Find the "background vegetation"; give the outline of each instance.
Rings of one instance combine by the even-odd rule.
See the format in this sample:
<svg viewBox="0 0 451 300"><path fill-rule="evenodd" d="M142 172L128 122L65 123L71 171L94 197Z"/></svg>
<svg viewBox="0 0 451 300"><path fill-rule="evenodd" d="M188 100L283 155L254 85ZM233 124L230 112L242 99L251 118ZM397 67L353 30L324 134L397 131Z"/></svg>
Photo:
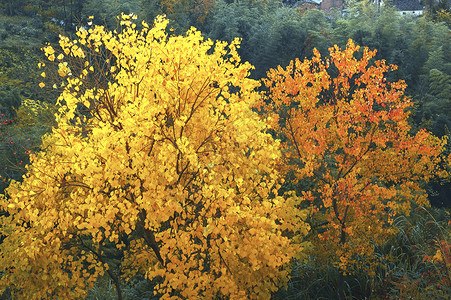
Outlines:
<svg viewBox="0 0 451 300"><path fill-rule="evenodd" d="M54 88L50 77L45 88L40 89L38 85L43 79L37 63L44 60L41 48L48 43L56 45L59 35L74 36L77 27L84 26L91 22L113 29L118 28L117 16L121 13L134 13L150 23L159 14L167 14L174 34L182 34L193 25L201 30L204 36L216 40L232 41L236 37L242 38L241 47L237 50L243 61L248 61L256 67L251 73L251 78L258 79L265 77L268 70L279 65L284 67L295 58L311 58L314 48L325 54L334 43L344 48L349 38L357 44L378 50L375 59L384 59L389 63L399 65L399 70L390 73L390 80L404 79L408 85L406 92L414 101L410 123L414 131L425 127L438 137L450 136L451 120L451 15L448 1L423 1L428 11L421 17L400 16L392 7L377 8L368 1L345 1L345 12L334 11L327 13L315 9L309 10L293 7L293 3L275 0L123 0L0 0L0 192L6 188L11 180L20 180L25 171L29 153L41 149L41 137L55 125L54 115L60 87ZM451 262L450 247L450 184L436 180L427 186L433 208L416 207L410 215L399 215L394 223L398 233L384 244L376 248L376 253L387 260L374 276L361 270L345 278L346 295L350 298L399 298L412 297L437 299L444 298L451 293L450 282ZM276 299L335 299L339 277L338 269L312 259L307 262L293 264L291 279L286 290L281 290L272 296ZM152 298L152 283L138 277L126 284L124 298L146 297ZM115 297L111 283L106 276L98 281L87 298ZM306 190L309 182L295 183L288 178L282 190Z"/></svg>

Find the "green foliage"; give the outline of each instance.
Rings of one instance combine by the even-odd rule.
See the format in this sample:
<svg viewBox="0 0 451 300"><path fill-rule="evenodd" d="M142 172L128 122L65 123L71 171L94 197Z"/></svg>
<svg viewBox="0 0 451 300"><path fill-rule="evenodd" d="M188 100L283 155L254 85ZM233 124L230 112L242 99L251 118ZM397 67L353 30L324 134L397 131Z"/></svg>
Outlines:
<svg viewBox="0 0 451 300"><path fill-rule="evenodd" d="M108 28L114 29L118 26L118 21L116 17L122 13L127 14L132 13L137 14L140 10L140 0L106 0L102 1L96 0L85 0L82 11L82 15L86 18L90 16L94 16L93 22L100 25L107 25Z"/></svg>
<svg viewBox="0 0 451 300"><path fill-rule="evenodd" d="M39 56L37 54L33 49L20 49L17 47L12 48L0 48L0 89L3 93L0 97L3 98L9 98L5 94L17 93L20 97L29 98L40 99L42 100L45 96L39 89L37 85L39 81L39 75L36 60L37 62ZM0 106L9 105L4 100L0 99ZM18 108L19 103L10 103L11 106Z"/></svg>
<svg viewBox="0 0 451 300"><path fill-rule="evenodd" d="M160 5L160 1L158 0L140 0L140 11L138 16L147 21L150 22L155 19L155 17L162 14L163 12Z"/></svg>
<svg viewBox="0 0 451 300"><path fill-rule="evenodd" d="M430 82L429 87L430 93L438 98L449 100L446 106L441 108L449 111L451 103L451 76L437 69L431 69L429 72L429 80Z"/></svg>
<svg viewBox="0 0 451 300"><path fill-rule="evenodd" d="M385 290L379 290L391 298L402 299L408 298L415 299L444 299L451 293L451 283L450 278L451 264L450 248L451 243L450 216L448 211L418 207L410 217L400 216L396 219L394 224L398 230L398 235L392 240L388 241L385 247L380 248L381 253L391 258L385 265L384 279L386 283Z"/></svg>
<svg viewBox="0 0 451 300"><path fill-rule="evenodd" d="M3 118L7 119L11 119L15 117L15 113L14 108L18 108L20 106L21 102L21 98L19 92L19 91L16 87L16 89L0 91L0 112Z"/></svg>
<svg viewBox="0 0 451 300"><path fill-rule="evenodd" d="M451 22L450 13L451 13L450 4L449 0L422 0L422 4L426 6L426 17L431 20L435 22L445 22L449 26L451 25L450 20Z"/></svg>
<svg viewBox="0 0 451 300"><path fill-rule="evenodd" d="M335 268L329 265L324 265L312 259L305 263L295 263L292 269L291 278L289 283L287 289L281 289L274 295L273 299L277 300L292 299L337 299L338 292L337 288L340 277L339 271ZM370 276L364 271L360 269L356 274L345 276L344 281L346 299L368 299L371 295L378 277Z"/></svg>
<svg viewBox="0 0 451 300"><path fill-rule="evenodd" d="M74 25L81 20L81 10L85 0L29 0L10 0L20 3L15 5L16 9L14 14L17 15L32 17L39 17L46 21L57 23L66 31L74 31Z"/></svg>
<svg viewBox="0 0 451 300"><path fill-rule="evenodd" d="M327 15L314 9L303 14L284 6L278 0L218 0L201 24L192 6L200 1L179 1L172 13L166 9L160 0L65 0L0 0L0 56L0 132L0 192L4 189L10 179L20 180L24 171L23 167L28 161L28 152L40 149L41 136L52 128L55 107L49 103L55 102L56 96L49 83L45 89L38 89L40 71L35 67L41 56L39 49L44 41L57 42L58 33L73 31L73 25L86 24L90 15L95 16L94 23L107 25L113 30L117 25L116 14L136 12L141 18L150 22L159 14L166 13L171 20L170 25L179 34L194 25L214 39L231 41L236 37L243 38L239 52L243 59L251 62L257 68L251 72L254 79L264 77L269 68L287 64L291 59L308 57L314 47L324 54L333 43L343 47L350 37L360 45L379 49L376 58L399 65L398 71L388 74L390 80L404 79L408 84L407 94L413 97L416 105L413 121L417 127L426 127L439 137L448 134L451 127L451 56L450 13L445 1L423 1L429 10L426 16L421 18L400 17L390 8L379 9L369 5L369 1L345 1L350 8L345 16ZM412 296L435 299L450 293L449 286L437 284L444 278L444 264L430 260L423 261L425 256L433 257L438 249L447 249L441 241L450 239L443 234L437 237L437 231L449 233L449 215L437 210L430 211L431 215L421 210L409 217L399 217L396 224L399 230L399 235L375 252L384 258L385 269L380 269L373 278L363 271L354 275L345 277L346 296L357 298L406 298ZM339 272L335 269L312 259L306 263L293 263L293 274L287 290L280 290L274 299L302 299L335 298ZM153 298L148 292L153 283L143 278L135 278L123 286L124 299ZM102 278L89 293L89 299L115 298L116 294L110 279ZM299 192L313 189L309 180L295 184L288 177L280 193L295 190ZM24 99L35 99L40 101L25 100L25 105L20 105ZM440 193L447 194L446 186Z"/></svg>
<svg viewBox="0 0 451 300"><path fill-rule="evenodd" d="M22 13L26 4L27 0L1 0L0 4L2 9L4 13L10 16L18 15Z"/></svg>
<svg viewBox="0 0 451 300"><path fill-rule="evenodd" d="M263 78L269 69L281 65L285 65L296 57L310 56L314 47L326 52L328 47L332 45L328 34L330 30L328 21L324 13L316 10L309 11L303 16L295 10L281 5L280 1L272 0L267 1L259 0L242 0L229 2L220 0L213 7L211 15L207 20L206 28L207 36L213 39L231 41L235 36L243 39L239 52L242 58L250 62L255 66L255 71L251 73L253 78Z"/></svg>
<svg viewBox="0 0 451 300"><path fill-rule="evenodd" d="M263 77L266 67L275 63L270 61L278 58L273 55L276 46L274 40L278 25L268 19L275 15L280 14L279 10L283 9L277 1L256 1L248 0L228 2L220 0L216 2L209 20L207 19L209 26L207 35L213 39L231 41L236 37L243 38L239 53L243 60L251 62L257 69L252 73L254 78L258 78ZM295 33L294 38L297 38Z"/></svg>
<svg viewBox="0 0 451 300"><path fill-rule="evenodd" d="M425 73L422 77L425 82L427 91L423 98L422 106L417 113L418 117L421 117L423 125L438 135L442 136L448 133L451 128L451 63L446 55L444 55L443 47L441 46L429 54L429 57L424 66Z"/></svg>
<svg viewBox="0 0 451 300"><path fill-rule="evenodd" d="M0 170L0 191L4 190L11 180L21 180L22 176L25 172L25 165L29 163L29 154L40 149L41 141L41 136L50 131L55 124L54 115L56 108L55 106L46 102L36 101L26 99L18 108L14 110L14 116L3 114L0 115L0 166L2 166Z"/></svg>
<svg viewBox="0 0 451 300"><path fill-rule="evenodd" d="M446 60L446 56L444 55L443 46L441 46L436 49L431 51L430 51L428 60L425 62L424 67L425 71L432 70L432 69L445 70L449 68L449 61L447 67L446 63L447 64Z"/></svg>
<svg viewBox="0 0 451 300"><path fill-rule="evenodd" d="M397 216L394 225L398 231L397 235L376 249L376 253L384 263L377 271L375 276L370 276L362 270L356 274L345 277L345 293L348 299L444 299L451 293L450 268L451 233L449 224L450 220L450 212L439 209L418 207L410 216ZM338 271L333 267L321 264L311 259L306 263L294 263L291 279L286 290L280 290L274 295L274 299L335 299L337 294L336 288L339 276Z"/></svg>

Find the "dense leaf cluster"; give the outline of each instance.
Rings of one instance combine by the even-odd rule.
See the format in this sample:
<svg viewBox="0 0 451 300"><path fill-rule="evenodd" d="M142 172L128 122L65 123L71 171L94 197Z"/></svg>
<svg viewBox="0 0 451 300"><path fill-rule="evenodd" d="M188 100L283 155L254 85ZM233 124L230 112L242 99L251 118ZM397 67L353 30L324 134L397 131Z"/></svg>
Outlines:
<svg viewBox="0 0 451 300"><path fill-rule="evenodd" d="M438 184L447 180L450 149L446 141L451 121L451 45L448 1L425 1L428 10L424 18L401 17L390 7L380 8L361 1L348 1L346 12L309 10L274 0L130 0L18 1L2 0L0 20L0 182L2 190L9 186L2 201L1 284L8 291L24 297L78 297L95 292L101 282L112 281L117 298L125 297L128 287L142 285L147 292L169 298L221 297L258 299L288 295L276 289L286 286L291 297L402 296L413 294L430 297L446 295L449 288L450 231L449 214L442 212L425 215L428 197L446 195L450 186ZM143 20L157 20L154 27L131 19L129 13L138 13ZM306 286L305 276L316 280Z"/></svg>

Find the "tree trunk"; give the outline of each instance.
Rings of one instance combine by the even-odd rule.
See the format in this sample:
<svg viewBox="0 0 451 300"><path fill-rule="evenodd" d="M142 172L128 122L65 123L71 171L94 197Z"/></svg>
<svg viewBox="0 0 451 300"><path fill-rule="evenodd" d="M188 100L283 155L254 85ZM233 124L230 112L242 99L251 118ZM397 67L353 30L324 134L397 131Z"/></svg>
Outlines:
<svg viewBox="0 0 451 300"><path fill-rule="evenodd" d="M13 1L15 0L10 0L9 3L8 8L9 6L9 16L13 16L14 12L13 5Z"/></svg>
<svg viewBox="0 0 451 300"><path fill-rule="evenodd" d="M338 270L339 271L338 286L337 285L338 290L338 294L339 300L344 300L345 298L345 291L344 276L342 271L340 267ZM340 241L340 245L344 245L346 242L346 236L345 227L346 229L345 223L342 223Z"/></svg>
<svg viewBox="0 0 451 300"><path fill-rule="evenodd" d="M122 300L123 299L122 292L120 285L120 284L119 280L115 280L115 286L117 294L117 298L118 300Z"/></svg>

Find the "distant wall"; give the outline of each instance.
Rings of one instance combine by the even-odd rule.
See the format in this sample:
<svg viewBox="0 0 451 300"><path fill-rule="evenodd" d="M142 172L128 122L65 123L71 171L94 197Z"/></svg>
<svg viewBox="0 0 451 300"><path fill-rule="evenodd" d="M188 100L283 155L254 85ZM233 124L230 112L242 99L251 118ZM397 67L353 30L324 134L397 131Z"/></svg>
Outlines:
<svg viewBox="0 0 451 300"><path fill-rule="evenodd" d="M415 10L413 11L398 11L399 15L402 16L419 16L423 15L423 10Z"/></svg>

